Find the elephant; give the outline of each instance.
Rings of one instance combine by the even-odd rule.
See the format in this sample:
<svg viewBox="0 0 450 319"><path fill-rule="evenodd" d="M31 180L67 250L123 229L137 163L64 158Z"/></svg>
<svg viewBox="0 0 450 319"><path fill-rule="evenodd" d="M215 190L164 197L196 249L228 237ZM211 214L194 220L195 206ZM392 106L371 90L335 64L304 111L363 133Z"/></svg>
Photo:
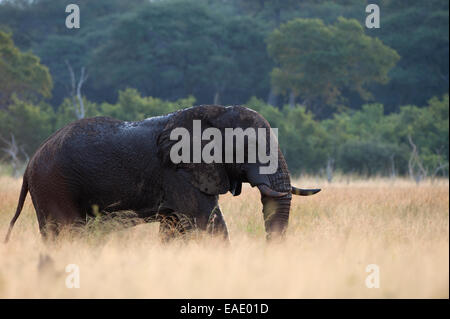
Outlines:
<svg viewBox="0 0 450 319"><path fill-rule="evenodd" d="M216 128L222 133L228 128L265 128L270 134L271 126L258 112L242 106L200 105L176 111L167 115L148 118L140 121L123 121L107 117L86 118L68 124L46 139L31 158L24 173L22 186L16 212L11 221L5 241L9 239L13 226L20 214L26 197L29 191L36 213L40 232L43 238L56 237L64 226L84 225L89 217L98 212L106 214L127 210L135 212L139 218L160 221L160 232L164 233L171 225L186 231L190 224L194 228L228 240L228 230L218 203L218 195L230 192L237 197L241 192L242 182L258 188L261 195L266 236L269 240L276 237L283 238L288 224L292 195L309 195L317 193L321 189L300 189L292 186L286 161L277 144L271 147L277 149L277 170L270 174L261 174L260 169L263 164L259 161L250 162L246 153L244 161L219 162L184 162L174 163L171 159L171 149L177 141L171 138L171 131L181 127L192 133L194 120L200 121L203 128Z"/></svg>

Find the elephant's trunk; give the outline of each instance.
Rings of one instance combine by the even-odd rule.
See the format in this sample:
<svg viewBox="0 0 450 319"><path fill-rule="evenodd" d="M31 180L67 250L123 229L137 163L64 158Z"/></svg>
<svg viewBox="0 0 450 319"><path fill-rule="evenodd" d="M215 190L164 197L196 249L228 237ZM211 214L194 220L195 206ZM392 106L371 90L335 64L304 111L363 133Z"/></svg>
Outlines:
<svg viewBox="0 0 450 319"><path fill-rule="evenodd" d="M278 169L274 174L268 175L266 184L258 185L258 187L261 193L261 199L263 206L263 213L266 233L269 240L275 237L283 237L288 224L292 194L291 193L292 188L290 180L290 177L284 157L280 150L278 152Z"/></svg>
<svg viewBox="0 0 450 319"><path fill-rule="evenodd" d="M283 237L287 228L290 210L291 198L290 194L279 198L273 198L265 196L262 196L261 200L263 204L263 212L267 237L268 241L269 240L275 237Z"/></svg>

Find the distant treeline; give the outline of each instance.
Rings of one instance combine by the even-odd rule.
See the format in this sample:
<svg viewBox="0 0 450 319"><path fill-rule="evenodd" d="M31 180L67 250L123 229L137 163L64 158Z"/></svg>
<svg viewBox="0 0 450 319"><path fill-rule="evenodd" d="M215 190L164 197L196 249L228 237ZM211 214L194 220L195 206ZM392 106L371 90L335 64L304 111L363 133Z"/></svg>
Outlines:
<svg viewBox="0 0 450 319"><path fill-rule="evenodd" d="M12 33L15 44L23 51L31 50L49 69L54 83L50 104L56 109L72 90L68 62L78 77L83 66L89 76L82 89L83 95L93 102L116 102L118 91L130 87L136 88L145 96L152 96L172 101L191 95L200 103L243 104L253 96L280 107L290 101L305 105L319 118L329 117L335 112L344 108L360 109L362 104L375 102L385 104L385 112L398 111L401 105L424 105L432 96L441 96L449 91L449 0L374 1L358 0L165 0L158 1L140 0L77 0L81 14L81 29L67 29L65 25L65 8L72 0L3 0L0 4L0 30ZM365 29L366 7L367 3L379 3L381 15L381 29ZM352 23L338 23L338 17L356 20L360 29ZM302 72L306 73L303 80L294 77ZM308 19L302 21L285 25L297 18Z"/></svg>
<svg viewBox="0 0 450 319"><path fill-rule="evenodd" d="M280 143L293 173L322 173L331 177L336 170L348 173L393 175L409 174L418 180L426 176L448 175L449 2L445 0L377 1L381 11L381 29L365 29L366 0L333 1L329 0L163 0L159 1L137 0L79 0L81 29L67 29L65 25L65 7L73 1L57 0L5 0L0 4L0 158L17 166L26 159L46 137L63 125L78 118L101 115L127 120L137 120L197 104L244 104L262 113L279 132Z"/></svg>

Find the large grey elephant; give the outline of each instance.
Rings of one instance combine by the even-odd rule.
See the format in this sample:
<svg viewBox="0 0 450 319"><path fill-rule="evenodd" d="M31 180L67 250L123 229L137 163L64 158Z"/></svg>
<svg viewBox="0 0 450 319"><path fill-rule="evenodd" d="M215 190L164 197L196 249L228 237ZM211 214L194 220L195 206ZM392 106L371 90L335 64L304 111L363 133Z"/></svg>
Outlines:
<svg viewBox="0 0 450 319"><path fill-rule="evenodd" d="M43 143L30 160L25 172L17 210L11 222L6 241L9 237L14 224L20 214L28 191L36 211L40 232L44 238L58 234L62 226L83 224L97 210L105 215L119 211L128 210L134 211L140 218L161 221L160 231L173 225L182 231L189 224L228 239L227 227L218 205L218 195L229 191L235 196L240 194L242 183L247 182L260 189L267 238L282 236L288 224L292 194L303 195L314 194L320 190L303 190L291 186L290 175L283 155L275 143L278 164L276 171L270 174L261 174L261 161L250 162L246 153L244 162L174 163L170 156L172 148L177 141L171 138L171 131L181 127L192 133L194 120L200 121L202 129L216 128L222 133L227 128L264 128L270 130L268 122L257 112L241 106L224 106L211 105L187 108L167 115L134 122L127 122L105 117L83 119L72 123L58 130Z"/></svg>

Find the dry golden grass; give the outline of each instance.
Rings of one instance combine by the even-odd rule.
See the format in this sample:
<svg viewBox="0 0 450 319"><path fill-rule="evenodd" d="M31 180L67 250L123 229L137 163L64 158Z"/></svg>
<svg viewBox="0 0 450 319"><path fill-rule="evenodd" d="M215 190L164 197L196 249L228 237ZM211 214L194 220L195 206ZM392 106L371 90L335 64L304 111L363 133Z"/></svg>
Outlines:
<svg viewBox="0 0 450 319"><path fill-rule="evenodd" d="M205 237L185 243L178 241L168 245L160 244L158 237L158 224L154 223L107 233L98 224L80 238L66 235L55 243L46 246L41 240L34 211L29 196L8 245L0 244L0 298L100 298L104 297L149 298L449 298L449 184L447 180L425 182L418 186L407 180L390 181L386 179L358 180L343 180L328 184L322 180L302 179L294 184L304 187L322 187L324 191L312 197L296 197L293 202L287 239L283 244L269 244L265 242L259 194L255 189L245 188L240 197L222 196L220 202L230 231L231 245L227 248ZM0 176L0 236L4 236L18 200L21 181ZM66 276L65 267L69 264L78 264L80 271L80 289L68 289L65 284ZM380 271L380 288L367 288L365 284L367 264L378 264ZM40 255L50 256L53 262L43 263L48 267L38 267Z"/></svg>

